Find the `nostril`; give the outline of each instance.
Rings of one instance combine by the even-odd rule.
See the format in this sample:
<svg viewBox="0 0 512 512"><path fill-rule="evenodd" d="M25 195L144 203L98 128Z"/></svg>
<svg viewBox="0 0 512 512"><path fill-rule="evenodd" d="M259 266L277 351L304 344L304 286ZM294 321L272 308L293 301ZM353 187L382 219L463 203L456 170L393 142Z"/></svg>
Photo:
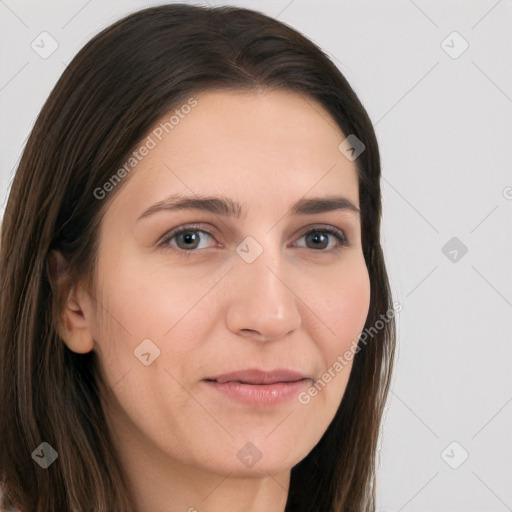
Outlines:
<svg viewBox="0 0 512 512"><path fill-rule="evenodd" d="M243 332L256 333L257 333L257 331L250 329L242 329Z"/></svg>

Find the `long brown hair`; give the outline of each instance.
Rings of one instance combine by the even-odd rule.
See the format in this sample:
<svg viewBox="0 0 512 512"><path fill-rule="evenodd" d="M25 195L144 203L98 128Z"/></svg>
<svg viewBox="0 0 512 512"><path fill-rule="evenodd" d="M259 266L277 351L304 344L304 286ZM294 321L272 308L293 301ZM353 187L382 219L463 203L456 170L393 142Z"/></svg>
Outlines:
<svg viewBox="0 0 512 512"><path fill-rule="evenodd" d="M286 25L253 10L231 7L211 8L181 4L148 8L129 15L100 32L79 51L51 92L28 139L13 182L2 223L0 246L0 394L3 406L0 418L0 486L3 490L3 508L13 505L26 512L100 511L134 512L133 499L106 424L99 397L104 386L95 351L83 355L70 351L58 336L59 309L62 302L61 288L54 282L48 256L52 248L61 251L69 261L68 286L87 277L93 290L98 244L98 232L102 216L122 183L103 200L98 200L93 191L107 182L160 117L198 92L215 89L228 90L278 88L304 93L324 106L346 136L353 133L366 147L357 159L363 252L371 283L370 308L365 327L376 331L370 341L360 339L347 387L337 414L320 441L305 458L292 469L286 512L311 512L374 511L376 455L381 419L390 384L395 346L395 324L392 316L377 331L374 325L394 307L380 243L381 198L379 149L371 121L350 85L328 57L314 43ZM45 470L39 467L30 455L44 441L58 452L58 460Z"/></svg>

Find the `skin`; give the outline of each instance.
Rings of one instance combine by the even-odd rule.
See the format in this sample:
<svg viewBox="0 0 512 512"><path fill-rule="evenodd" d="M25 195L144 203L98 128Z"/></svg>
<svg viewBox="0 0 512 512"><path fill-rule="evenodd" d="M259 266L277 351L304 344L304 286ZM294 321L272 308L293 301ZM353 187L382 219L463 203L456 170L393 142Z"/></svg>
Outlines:
<svg viewBox="0 0 512 512"><path fill-rule="evenodd" d="M207 388L202 379L241 368L295 368L317 379L358 339L369 311L370 285L361 245L361 226L358 214L345 210L296 216L286 214L291 204L302 198L342 195L359 207L356 166L337 149L345 137L324 108L311 99L290 91L261 91L218 91L196 94L197 104L138 164L109 207L101 224L96 297L78 285L70 294L64 314L64 340L74 352L97 351L106 380L115 398L103 404L140 512L226 512L284 512L292 468L313 449L333 419L345 391L351 368L351 362L305 405L296 397L274 406L246 406ZM162 211L136 221L146 208L174 193L225 196L240 202L247 215L238 219L195 210ZM174 228L192 223L201 223L191 243L180 236L159 249L158 242ZM160 356L146 367L134 355L134 351L147 337L160 349ZM264 251L249 264L235 250L248 235L254 238ZM344 248L327 232L319 242L306 233L313 227L342 229L350 245ZM261 459L251 467L242 464L236 454L249 440L261 452Z"/></svg>

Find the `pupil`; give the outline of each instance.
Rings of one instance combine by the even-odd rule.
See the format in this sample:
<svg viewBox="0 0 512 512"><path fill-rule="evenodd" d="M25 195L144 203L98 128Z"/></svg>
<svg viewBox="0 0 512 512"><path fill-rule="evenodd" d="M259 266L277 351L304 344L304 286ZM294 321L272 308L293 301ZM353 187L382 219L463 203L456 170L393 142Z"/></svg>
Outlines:
<svg viewBox="0 0 512 512"><path fill-rule="evenodd" d="M193 245L194 240L192 239L197 235L194 233L187 233L183 235L185 244L189 246L191 242Z"/></svg>
<svg viewBox="0 0 512 512"><path fill-rule="evenodd" d="M324 235L320 233L316 233L313 235L312 236L314 240L314 243L317 244L318 242L322 243L319 239L319 238L324 237L325 239L325 235Z"/></svg>

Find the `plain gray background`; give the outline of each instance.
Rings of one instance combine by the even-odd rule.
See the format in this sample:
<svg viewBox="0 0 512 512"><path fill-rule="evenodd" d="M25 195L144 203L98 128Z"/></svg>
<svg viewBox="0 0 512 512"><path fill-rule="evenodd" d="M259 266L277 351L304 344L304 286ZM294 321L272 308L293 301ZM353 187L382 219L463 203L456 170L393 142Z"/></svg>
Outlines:
<svg viewBox="0 0 512 512"><path fill-rule="evenodd" d="M404 307L398 318L399 335L396 369L380 442L378 502L380 512L512 511L512 365L511 320L512 314L512 0L450 1L443 0L343 1L318 1L294 0L213 2L209 5L237 5L260 10L293 26L314 41L328 53L356 91L374 123L382 155L383 171L382 186L384 210L382 239L394 297ZM127 13L164 2L76 0L65 2L0 0L1 73L0 78L1 139L0 216L24 144L42 105L68 62L91 37ZM41 32L48 32L59 47L45 59L30 46L45 38L45 48L51 48L51 40Z"/></svg>

